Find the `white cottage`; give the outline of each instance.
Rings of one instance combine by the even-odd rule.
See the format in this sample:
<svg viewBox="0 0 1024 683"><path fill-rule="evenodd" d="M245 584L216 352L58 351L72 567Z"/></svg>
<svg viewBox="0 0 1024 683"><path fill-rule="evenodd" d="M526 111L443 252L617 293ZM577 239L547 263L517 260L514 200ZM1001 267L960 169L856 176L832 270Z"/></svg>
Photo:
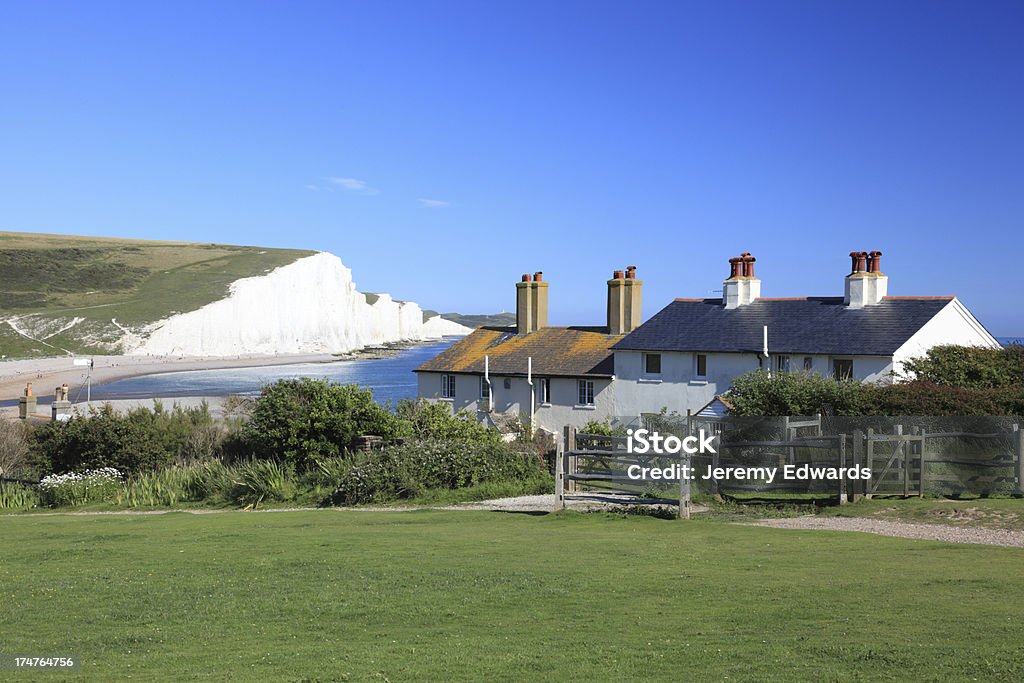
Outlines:
<svg viewBox="0 0 1024 683"><path fill-rule="evenodd" d="M760 368L776 372L809 372L870 382L886 382L901 373L903 363L937 345L952 344L999 348L999 344L956 297L887 297L888 277L880 271L881 252L851 252L852 270L845 278L845 297L761 298L761 283L754 273L755 259L748 252L730 260L731 274L724 283L722 299L677 299L614 346L616 409L633 414L658 411L663 407L683 413L705 409L718 395L725 393L738 375Z"/></svg>
<svg viewBox="0 0 1024 683"><path fill-rule="evenodd" d="M513 327L481 327L417 369L419 396L450 404L455 411L467 409L485 420L504 414L511 414L533 422L536 427L556 432L566 425L582 426L592 419L603 420L617 414L613 389L614 361L612 347L640 324L642 282L636 278L635 267L615 272L608 282L608 324L603 327L572 326L548 327L548 285L541 272L523 276L517 287L517 325Z"/></svg>

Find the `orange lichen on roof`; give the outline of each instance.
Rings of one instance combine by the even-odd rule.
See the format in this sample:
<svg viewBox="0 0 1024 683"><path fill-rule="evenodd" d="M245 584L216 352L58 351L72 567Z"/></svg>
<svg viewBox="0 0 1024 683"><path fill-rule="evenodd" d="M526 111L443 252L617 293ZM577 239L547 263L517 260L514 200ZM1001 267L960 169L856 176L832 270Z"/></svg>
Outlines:
<svg viewBox="0 0 1024 683"><path fill-rule="evenodd" d="M614 371L613 356L610 347L622 339L625 335L609 335L606 328L588 327L545 327L528 334L516 335L515 328L481 327L418 368L417 372L483 373L485 356L489 359L489 371L496 375L526 375L530 357L534 374L549 376L611 376Z"/></svg>

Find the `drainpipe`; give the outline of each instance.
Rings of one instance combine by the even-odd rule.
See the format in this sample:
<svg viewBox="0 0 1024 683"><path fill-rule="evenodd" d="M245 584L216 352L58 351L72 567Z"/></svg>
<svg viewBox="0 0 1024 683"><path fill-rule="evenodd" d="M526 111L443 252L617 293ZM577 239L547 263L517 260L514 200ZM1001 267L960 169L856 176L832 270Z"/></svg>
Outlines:
<svg viewBox="0 0 1024 683"><path fill-rule="evenodd" d="M483 358L483 381L487 383L487 413L495 413L495 388L490 385L490 356L486 354Z"/></svg>
<svg viewBox="0 0 1024 683"><path fill-rule="evenodd" d="M771 377L772 371L770 361L768 342L768 326L764 324L763 331L763 351L762 351L765 363L766 363L769 377Z"/></svg>
<svg viewBox="0 0 1024 683"><path fill-rule="evenodd" d="M532 356L528 358L528 373L527 380L530 387L531 398L530 415L530 421L531 437L533 432L535 429L534 423L535 403L535 391L532 379Z"/></svg>

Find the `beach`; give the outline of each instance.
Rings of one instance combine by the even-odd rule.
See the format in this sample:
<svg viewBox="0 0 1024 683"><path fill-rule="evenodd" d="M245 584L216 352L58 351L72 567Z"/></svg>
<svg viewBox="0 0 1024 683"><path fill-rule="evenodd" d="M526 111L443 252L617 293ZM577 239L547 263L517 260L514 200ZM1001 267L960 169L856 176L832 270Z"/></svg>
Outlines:
<svg viewBox="0 0 1024 683"><path fill-rule="evenodd" d="M113 355L109 356L93 356L92 381L93 385L125 378L167 372L270 366L300 363L336 362L340 358L330 354L287 354L285 355L221 357L166 357ZM38 397L53 397L55 388L65 383L74 390L84 385L87 367L73 365L73 356L0 361L0 400L16 399L23 395L28 382L33 383L33 393ZM9 417L17 414L17 406L0 408L0 414ZM164 401L169 406L176 402L182 404L191 402L182 398ZM49 414L48 406L37 409L39 414Z"/></svg>

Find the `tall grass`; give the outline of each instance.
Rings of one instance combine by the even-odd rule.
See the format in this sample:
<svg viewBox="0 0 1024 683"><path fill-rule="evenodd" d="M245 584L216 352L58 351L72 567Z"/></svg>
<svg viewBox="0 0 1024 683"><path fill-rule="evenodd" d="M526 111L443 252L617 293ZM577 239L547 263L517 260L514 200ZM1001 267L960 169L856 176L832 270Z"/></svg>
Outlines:
<svg viewBox="0 0 1024 683"><path fill-rule="evenodd" d="M12 482L0 482L0 509L7 510L21 510L39 507L41 503L38 487L29 485Z"/></svg>

